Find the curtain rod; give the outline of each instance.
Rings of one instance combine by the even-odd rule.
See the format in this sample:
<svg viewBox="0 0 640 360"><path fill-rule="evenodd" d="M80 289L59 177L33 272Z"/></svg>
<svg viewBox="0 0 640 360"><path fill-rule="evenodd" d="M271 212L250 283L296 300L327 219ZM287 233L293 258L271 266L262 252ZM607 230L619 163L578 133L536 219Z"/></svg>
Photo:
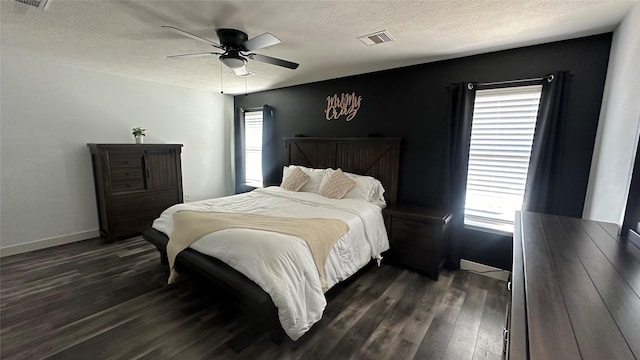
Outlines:
<svg viewBox="0 0 640 360"><path fill-rule="evenodd" d="M549 74L549 75L541 77L525 79L505 81L498 82L476 83L470 83L468 84L468 88L469 90L473 89L474 86L484 86L503 85L519 83L530 82L538 81L547 80L547 82L552 82L555 78L553 74Z"/></svg>

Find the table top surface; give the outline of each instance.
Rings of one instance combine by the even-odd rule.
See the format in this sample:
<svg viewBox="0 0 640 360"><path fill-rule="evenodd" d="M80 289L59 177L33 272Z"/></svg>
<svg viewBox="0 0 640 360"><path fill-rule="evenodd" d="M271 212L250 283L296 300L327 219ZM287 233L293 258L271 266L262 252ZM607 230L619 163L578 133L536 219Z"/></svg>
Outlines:
<svg viewBox="0 0 640 360"><path fill-rule="evenodd" d="M525 303L526 343L530 359L635 359L640 357L640 249L632 243L619 238L618 225L581 219L528 212L519 212L516 217L516 228L514 234L514 286L518 279L519 265L524 277L523 289ZM517 314L516 304L512 304L512 316ZM519 331L510 328L510 337ZM511 338L516 348L518 339ZM519 253L522 261L518 262Z"/></svg>

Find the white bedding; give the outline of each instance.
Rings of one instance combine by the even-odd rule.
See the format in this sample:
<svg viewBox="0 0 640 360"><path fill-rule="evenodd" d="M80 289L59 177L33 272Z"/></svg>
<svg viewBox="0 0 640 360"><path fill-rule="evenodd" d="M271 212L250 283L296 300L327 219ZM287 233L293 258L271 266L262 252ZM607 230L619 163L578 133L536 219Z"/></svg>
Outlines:
<svg viewBox="0 0 640 360"><path fill-rule="evenodd" d="M303 239L291 235L248 229L228 229L206 235L192 244L191 248L200 252L220 259L255 282L270 294L275 305L283 328L289 337L296 340L321 318L326 304L318 273L307 245ZM378 258L389 246L380 207L360 200L340 199L329 199L315 193L287 191L278 187L269 187L242 194L220 198L175 205L166 210L153 222L153 228L169 235L173 226L173 213L179 210L238 212L287 217L306 218L327 218L344 220L351 229L339 239L329 255L325 266L326 278L329 288L350 276L369 262L371 258Z"/></svg>

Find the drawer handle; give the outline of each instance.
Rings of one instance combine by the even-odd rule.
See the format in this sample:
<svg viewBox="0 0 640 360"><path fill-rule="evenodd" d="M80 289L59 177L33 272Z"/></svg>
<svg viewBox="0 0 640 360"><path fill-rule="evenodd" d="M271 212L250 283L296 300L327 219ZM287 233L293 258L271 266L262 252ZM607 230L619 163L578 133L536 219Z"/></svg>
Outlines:
<svg viewBox="0 0 640 360"><path fill-rule="evenodd" d="M510 291L512 290L512 284L510 280L507 284L507 288L509 292Z"/></svg>
<svg viewBox="0 0 640 360"><path fill-rule="evenodd" d="M509 330L505 328L503 328L503 353L507 354L506 353L508 349L509 337Z"/></svg>
<svg viewBox="0 0 640 360"><path fill-rule="evenodd" d="M146 168L147 178L151 177L150 176L150 169L148 168Z"/></svg>

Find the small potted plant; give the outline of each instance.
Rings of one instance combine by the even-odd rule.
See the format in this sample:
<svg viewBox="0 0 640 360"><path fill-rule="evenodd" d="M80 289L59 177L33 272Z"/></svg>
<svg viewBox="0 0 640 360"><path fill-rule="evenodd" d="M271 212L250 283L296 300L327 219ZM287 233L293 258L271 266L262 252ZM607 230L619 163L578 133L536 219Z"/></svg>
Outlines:
<svg viewBox="0 0 640 360"><path fill-rule="evenodd" d="M146 129L145 129L141 127L134 127L132 133L134 135L136 143L138 144L142 144L144 139Z"/></svg>

